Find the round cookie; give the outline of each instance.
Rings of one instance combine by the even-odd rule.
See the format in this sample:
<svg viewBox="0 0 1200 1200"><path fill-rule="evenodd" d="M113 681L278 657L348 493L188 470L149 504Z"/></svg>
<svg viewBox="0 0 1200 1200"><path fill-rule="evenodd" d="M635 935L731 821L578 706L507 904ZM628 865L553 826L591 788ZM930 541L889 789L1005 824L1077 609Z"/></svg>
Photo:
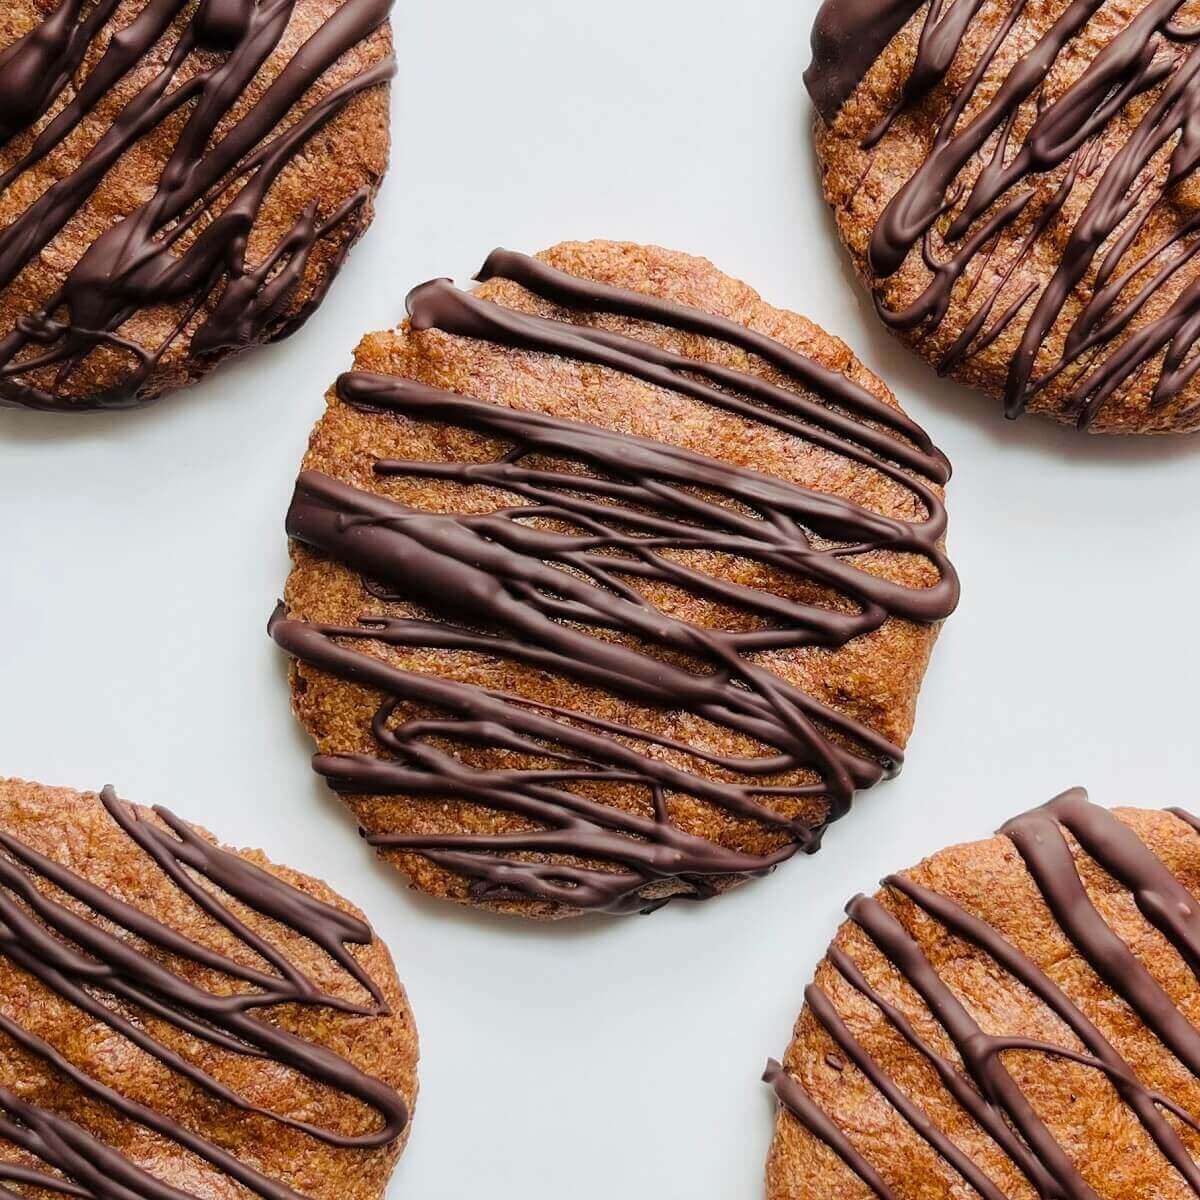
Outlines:
<svg viewBox="0 0 1200 1200"><path fill-rule="evenodd" d="M599 242L563 244L535 258L497 250L470 294L441 279L415 289L402 328L366 337L315 430L287 519L295 567L270 632L294 658L293 706L319 748L314 766L347 801L369 841L424 892L532 917L652 910L674 897L702 900L819 844L824 827L847 811L854 793L896 771L913 722L917 693L940 622L956 605L958 581L942 550L947 461L846 347L799 316L775 309L703 260L656 248Z"/></svg>
<svg viewBox="0 0 1200 1200"><path fill-rule="evenodd" d="M416 1089L417 1041L412 1015L388 953L355 910L322 883L270 862L258 851L232 852L165 810L134 807L106 789L98 795L0 779L0 1191L101 1200L181 1200L189 1196L256 1196L268 1200L373 1200L381 1196L407 1135Z"/></svg>
<svg viewBox="0 0 1200 1200"><path fill-rule="evenodd" d="M771 1062L766 1073L781 1102L767 1173L769 1200L833 1196L843 1200L937 1200L974 1195L989 1200L1061 1197L1065 1200L1183 1200L1200 1194L1200 828L1185 812L1098 808L1078 788L1012 821L992 840L950 848L887 881L874 898L856 898L810 988L783 1066Z"/></svg>
<svg viewBox="0 0 1200 1200"><path fill-rule="evenodd" d="M1002 399L1009 418L1030 410L1098 432L1180 433L1200 427L1200 258L1200 194L1195 113L1200 102L1200 6L1175 0L994 0L883 0L824 0L813 33L814 58L805 78L816 108L816 145L826 198L835 212L838 229L886 324L939 371Z"/></svg>
<svg viewBox="0 0 1200 1200"><path fill-rule="evenodd" d="M14 0L0 10L0 403L61 411L133 406L195 381L224 359L252 345L280 339L297 329L319 305L350 248L369 223L388 152L388 81L394 71L387 0L36 0Z"/></svg>

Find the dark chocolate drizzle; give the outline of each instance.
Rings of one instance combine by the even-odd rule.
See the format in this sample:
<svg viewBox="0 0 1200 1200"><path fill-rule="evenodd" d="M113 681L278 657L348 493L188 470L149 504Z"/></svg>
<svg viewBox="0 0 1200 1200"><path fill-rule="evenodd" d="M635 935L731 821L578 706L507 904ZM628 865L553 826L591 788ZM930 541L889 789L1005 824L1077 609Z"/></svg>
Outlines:
<svg viewBox="0 0 1200 1200"><path fill-rule="evenodd" d="M415 852L472 880L476 899L531 897L580 908L632 913L655 906L643 890L670 878L689 899L709 896L713 877L760 875L799 849L815 850L825 824L845 814L854 793L899 768L902 751L870 728L784 681L756 659L764 651L841 645L880 628L890 616L931 624L950 614L957 600L957 579L941 548L946 515L935 486L949 476L946 461L912 422L856 385L768 338L715 316L564 274L526 257L497 251L480 276L506 278L578 315L580 322L527 315L433 281L410 296L411 325L603 365L782 429L862 463L905 485L926 509L922 520L888 518L843 499L665 444L539 413L493 405L404 379L360 373L343 376L337 390L345 404L485 434L512 447L493 463L379 461L375 473L499 490L517 502L484 515L438 514L412 508L309 470L300 476L286 525L292 538L359 571L376 595L404 601L430 617L364 617L357 628L333 628L275 615L270 628L275 641L304 663L384 693L372 730L381 756L317 756L315 769L342 793L464 799L526 819L535 829L503 836L376 833L368 839L379 848ZM761 757L719 757L667 737L445 678L400 669L355 647L362 643L475 651L577 681L644 707L689 713L765 748ZM724 340L767 360L813 396L583 323L585 313L617 313ZM765 856L729 849L676 828L669 813L671 796L692 798L776 832L781 848ZM677 560L676 552L704 551L756 560L853 602L832 607L729 582ZM667 615L636 589L637 581L669 584L753 617L752 628L725 631ZM854 558L879 549L921 556L936 569L937 581L925 589L902 586L863 569ZM468 764L446 744L493 749L550 763L535 769L484 770ZM644 787L650 812L638 816L591 797L602 784ZM828 814L818 827L781 814L770 800L819 798ZM672 764L681 756L719 768L716 778ZM413 707L443 715L394 718ZM637 644L596 635L612 630Z"/></svg>
<svg viewBox="0 0 1200 1200"><path fill-rule="evenodd" d="M1046 77L1074 46L1105 0L1072 0L1036 44L1021 55L995 89L993 65L1017 32L1026 0L1005 0L1002 18L961 88L941 87L983 0L931 0L913 63L896 104L862 142L871 151L897 118L941 88L933 147L893 197L873 229L868 262L880 279L892 276L918 247L931 276L924 290L901 310L889 309L877 287L875 304L892 328L931 334L942 326L953 297L974 307L939 366L948 371L988 347L1018 321L1025 326L1006 379L1005 411L1014 418L1050 383L1063 379L1063 409L1087 428L1110 398L1143 375L1153 386L1148 406L1153 413L1181 397L1200 365L1200 283L1192 264L1200 245L1200 217L1173 216L1171 233L1135 257L1131 249L1178 184L1192 175L1200 159L1200 58L1194 49L1200 28L1181 27L1175 18L1183 0L1148 0L1063 93L1052 99L1045 89ZM831 124L886 42L920 6L889 2L879 22L863 27L860 0L825 0L813 39L820 50L807 77L817 107ZM1058 266L1046 283L1026 275L1021 268L1043 234L1064 243ZM1089 197L1073 226L1064 224L1063 209L1073 192L1084 187ZM1178 281L1184 281L1164 311L1147 316L1150 299ZM1111 123L1121 115L1134 126L1115 147ZM1086 302L1064 329L1061 322L1068 302L1082 294ZM962 115L980 94L989 97L968 121ZM1056 188L1037 187L1040 176L1058 172Z"/></svg>
<svg viewBox="0 0 1200 1200"><path fill-rule="evenodd" d="M389 1012L381 992L347 947L372 943L373 933L364 922L304 893L248 861L213 844L165 809L154 808L166 831L106 788L99 798L112 819L194 903L271 969L248 966L189 938L6 833L0 832L0 955L87 1016L101 1022L212 1097L246 1113L276 1121L334 1147L369 1150L387 1145L403 1132L409 1118L403 1097L332 1051L252 1014L283 1004L323 1008L369 1019ZM188 1195L143 1169L76 1122L0 1087L0 1136L39 1160L48 1171L0 1162L0 1178L87 1200L180 1200ZM375 1127L361 1134L343 1134L256 1106L152 1034L156 1021L231 1053L276 1062L363 1105L376 1115ZM0 1034L93 1100L197 1156L265 1200L299 1200L299 1193L178 1122L93 1078L12 1016L0 1015ZM366 1003L326 994L269 941L250 929L219 896L222 892L262 916L293 929L326 952L366 992ZM161 958L138 948L137 942L223 976L227 987L211 992L176 973ZM55 898L47 885L87 907L91 917Z"/></svg>
<svg viewBox="0 0 1200 1200"><path fill-rule="evenodd" d="M835 946L827 961L937 1075L943 1087L1045 1200L1098 1200L1076 1164L1042 1121L1003 1063L1003 1054L1021 1050L1079 1064L1103 1073L1167 1162L1196 1195L1200 1195L1200 1169L1180 1136L1179 1125L1200 1133L1200 1118L1145 1084L1096 1025L1040 967L987 922L904 875L885 879L885 887L938 923L948 934L972 945L1048 1009L1072 1032L1081 1048L988 1033L981 1029L900 921L878 900L859 896L846 908L849 915L918 996L954 1044L959 1060L945 1058L924 1041L911 1020L872 986L851 957ZM1082 883L1067 836L1119 884L1128 889L1143 917L1171 944L1193 973L1200 973L1200 904L1151 850L1113 814L1092 804L1080 788L1008 823L1001 832L1015 845L1055 920L1085 962L1183 1065L1200 1078L1200 1034L1096 909ZM814 984L805 991L807 1009L843 1054L961 1179L986 1200L1004 1200L1005 1194L906 1093L855 1037L825 992ZM785 1108L815 1137L827 1145L880 1200L899 1200L905 1189L889 1183L796 1079L773 1061L765 1074ZM1200 832L1197 819L1178 811L1183 822Z"/></svg>
<svg viewBox="0 0 1200 1200"><path fill-rule="evenodd" d="M120 81L168 38L165 62L138 90L74 168L47 188L0 232L0 290L8 288L68 224L119 160L147 135L184 111L188 113L151 197L98 236L39 310L23 315L0 340L0 401L47 409L127 406L145 399L138 392L167 350L191 328L190 352L198 357L227 352L294 332L315 309L368 216L371 188L364 188L331 213L321 214L312 202L258 264L247 262L247 243L272 184L312 137L365 91L388 81L395 69L390 56L326 92L302 112L296 107L323 75L386 20L392 0L346 0L296 53L248 111L220 134L216 133L282 40L297 0L201 0L188 20L181 17L194 0L148 0L129 24L113 33L109 26L117 0L97 0L85 14L82 0L64 0L51 16L0 54L0 151L5 151L0 192L6 191L68 139ZM98 348L118 349L134 360L118 385L99 395L65 401L55 393ZM121 326L137 312L170 305L182 305L183 317L165 341L150 350L120 335ZM315 294L296 312L288 311L317 243L346 227L337 256ZM102 54L81 81L77 78L88 50L111 32ZM29 374L55 367L54 388L37 385Z"/></svg>
<svg viewBox="0 0 1200 1200"><path fill-rule="evenodd" d="M804 81L818 111L827 123L831 123L882 52L921 6L922 0L828 0L819 11L812 32L812 61L804 76Z"/></svg>

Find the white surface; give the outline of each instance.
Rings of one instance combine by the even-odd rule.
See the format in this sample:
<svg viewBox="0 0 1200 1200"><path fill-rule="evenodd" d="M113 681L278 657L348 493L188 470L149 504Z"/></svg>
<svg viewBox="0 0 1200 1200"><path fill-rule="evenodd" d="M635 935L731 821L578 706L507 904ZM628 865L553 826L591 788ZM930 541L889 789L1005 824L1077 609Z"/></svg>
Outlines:
<svg viewBox="0 0 1200 1200"><path fill-rule="evenodd" d="M800 77L815 0L608 0L602 5L529 0L399 3L394 165L374 224L321 313L292 342L261 352L147 412L77 419L0 412L0 772L86 788L113 781L129 799L165 803L223 836L323 877L363 907L392 949L418 1016L423 1053L416 1125L390 1194L424 1200L759 1196L773 1108L758 1075L766 1057L784 1050L804 986L850 895L946 843L985 835L1008 816L1078 782L1103 803L1195 803L1195 705L1200 443L1096 441L1033 419L1008 425L995 404L942 383L880 330L846 268L818 194ZM264 631L287 568L281 519L310 426L360 334L398 321L408 287L433 275L468 276L496 243L531 252L566 237L646 240L697 253L848 340L952 456L951 540L965 595L934 656L904 777L865 796L819 854L707 907L668 909L649 919L595 920L547 929L476 915L414 896L360 844L349 818L308 771L308 743L290 716L283 661Z"/></svg>

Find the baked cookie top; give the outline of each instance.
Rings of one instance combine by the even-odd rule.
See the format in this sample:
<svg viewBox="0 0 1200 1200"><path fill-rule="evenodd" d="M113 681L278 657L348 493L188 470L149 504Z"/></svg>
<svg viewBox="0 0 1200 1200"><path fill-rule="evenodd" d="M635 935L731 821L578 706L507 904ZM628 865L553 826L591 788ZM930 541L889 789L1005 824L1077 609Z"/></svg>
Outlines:
<svg viewBox="0 0 1200 1200"><path fill-rule="evenodd" d="M232 852L166 810L135 808L107 789L96 795L0 779L0 1185L27 1194L106 1200L257 1196L267 1200L374 1200L381 1195L407 1134L416 1088L417 1043L412 1016L386 949L355 910L322 883L271 863L258 851Z"/></svg>
<svg viewBox="0 0 1200 1200"><path fill-rule="evenodd" d="M943 850L914 869L892 876L873 898L858 896L815 977L783 1066L770 1064L767 1075L782 1102L768 1166L768 1197L835 1196L849 1200L934 1200L938 1198L1105 1200L1182 1200L1200 1195L1200 903L1200 823L1184 812L1096 808L1078 788L1008 823L995 839Z"/></svg>
<svg viewBox="0 0 1200 1200"><path fill-rule="evenodd" d="M271 633L294 658L293 704L319 748L314 766L348 802L369 841L426 892L536 917L651 910L673 897L705 898L819 843L823 828L846 812L854 793L898 769L937 625L955 606L958 582L943 550L945 459L843 344L696 258L648 246L565 243L534 259L500 250L489 258L474 294L437 280L413 291L404 327L365 338L314 432L287 521L295 566Z"/></svg>
<svg viewBox="0 0 1200 1200"><path fill-rule="evenodd" d="M825 0L813 33L814 59L805 77L816 107L816 144L826 193L841 234L886 323L938 369L1001 398L1010 417L1030 410L1101 432L1174 432L1200 427L1200 281L1196 114L1200 109L1200 7L1191 0L985 0Z"/></svg>
<svg viewBox="0 0 1200 1200"><path fill-rule="evenodd" d="M319 304L350 247L369 222L388 154L388 81L393 71L387 0L14 0L0 10L0 403L66 410L135 405L196 380L226 356L295 331Z"/></svg>

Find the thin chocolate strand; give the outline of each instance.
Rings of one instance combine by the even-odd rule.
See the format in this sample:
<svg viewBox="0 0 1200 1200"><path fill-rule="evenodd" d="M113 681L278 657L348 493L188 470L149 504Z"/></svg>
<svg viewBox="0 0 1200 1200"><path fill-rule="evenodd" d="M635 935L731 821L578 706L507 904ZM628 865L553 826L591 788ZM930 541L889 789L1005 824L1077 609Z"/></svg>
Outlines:
<svg viewBox="0 0 1200 1200"><path fill-rule="evenodd" d="M379 461L377 475L435 479L506 494L524 503L486 513L439 514L416 509L309 470L300 476L286 526L292 538L360 573L371 595L417 606L433 618L364 617L359 627L327 627L274 616L271 636L301 662L374 688L384 696L372 727L381 755L318 756L314 766L338 790L353 794L461 798L527 819L534 829L501 837L377 831L369 840L379 848L415 852L472 880L476 899L527 897L615 912L644 911L661 903L645 889L673 879L682 898L707 898L713 877L763 874L795 851L817 849L824 826L847 811L854 793L899 768L902 751L867 726L787 683L754 659L762 650L841 646L894 618L938 622L955 607L959 585L941 546L947 520L936 486L949 475L944 458L915 425L857 385L757 333L700 311L568 275L523 256L497 250L479 275L510 280L576 313L614 313L730 342L784 372L800 391L571 321L530 317L435 281L409 297L414 326L604 365L826 446L895 480L915 496L924 518L904 522L843 499L673 446L543 414L489 404L409 380L360 372L339 379L338 396L358 408L478 432L512 447L493 463ZM480 652L583 683L648 709L678 709L763 747L763 755L718 756L637 727L392 666L356 646L368 640L391 646ZM781 842L764 855L730 851L674 827L669 795L685 796L763 825ZM802 602L727 581L676 560L689 550L750 559L819 587L822 598ZM630 584L637 579L666 583L758 619L750 629L721 630L666 615ZM922 557L937 575L928 587L905 586L865 570L856 560L878 550ZM634 785L652 802L653 816L634 815L572 790L579 783ZM564 766L486 771L470 766L448 746L493 748ZM783 816L770 799L820 797L827 812L817 825ZM411 704L445 715L392 720ZM696 761L715 765L734 778L712 778L693 769ZM595 635L608 629L625 635L621 642ZM647 752L651 746L669 748L673 759ZM527 523L553 521L557 533Z"/></svg>
<svg viewBox="0 0 1200 1200"><path fill-rule="evenodd" d="M946 370L981 352L1023 313L1029 314L1008 374L1006 414L1016 417L1047 384L1076 369L1064 401L1081 426L1091 425L1106 402L1145 369L1153 380L1152 411L1180 397L1198 369L1195 347L1200 335L1200 283L1186 284L1166 309L1120 340L1154 292L1194 256L1195 243L1173 258L1171 248L1196 236L1192 220L1110 283L1120 264L1174 186L1191 175L1200 161L1200 59L1193 44L1200 30L1181 28L1174 20L1183 0L1150 0L1059 97L1047 98L1044 80L1102 5L1103 0L1073 0L1036 44L1019 56L993 96L969 122L960 121L1024 9L1024 0L1009 0L1005 15L966 83L948 93L930 153L890 200L873 231L869 255L873 272L883 279L894 274L919 244L932 276L924 291L900 311L889 310L876 292L882 318L897 329L939 328L955 296L966 302L975 286L964 284L970 265L1034 204L1033 231L1019 242L941 364ZM825 0L814 33L815 61L806 79L825 121L832 122L885 46L920 6L897 0L863 28L860 0ZM946 10L939 0L929 5L915 58L897 104L863 143L871 149L895 119L940 86L980 6L972 0L958 0ZM1110 150L1081 214L1065 233L1061 262L1047 283L1032 285L1018 270L1036 240L1058 218L1069 193L1094 172L1111 124L1139 95L1159 93L1117 149ZM1031 182L1069 163L1065 185L1049 202L1036 200ZM987 338L976 340L983 319L1012 279L1017 293ZM1091 298L1063 333L1062 349L1054 337L1069 300L1090 288ZM1004 154L1014 123L1027 106L1036 106L1031 126L1015 152ZM959 178L995 138L995 151L965 193ZM1146 198L1146 172L1165 155L1165 168ZM934 227L949 255L940 260L934 249Z"/></svg>
<svg viewBox="0 0 1200 1200"><path fill-rule="evenodd" d="M54 365L60 386L95 349L108 345L128 351L134 359L121 382L104 395L71 402L73 407L115 407L137 402L140 387L191 319L205 312L192 337L192 351L201 355L291 333L316 304L311 301L297 318L283 315L317 243L348 222L355 226L338 252L338 261L361 228L368 192L359 193L324 221L310 205L257 266L246 262L247 242L272 184L311 138L365 90L385 83L395 71L390 57L337 86L280 132L276 132L316 81L387 19L391 0L346 0L298 51L248 111L215 141L215 134L278 45L292 17L296 0L203 0L181 31L165 65L139 89L81 161L0 231L0 289L9 286L84 206L113 165L145 136L190 103L191 110L151 197L97 238L38 312L25 315L0 340L0 401L54 409L64 402L29 378L31 371ZM64 0L52 16L0 55L0 146L49 114L116 6L101 2L84 18L78 0ZM189 0L149 0L131 23L117 33L74 94L1 178L6 189L66 140L117 83L143 61L185 9ZM186 316L170 338L148 352L119 337L119 328L137 311L184 303ZM218 53L217 61L175 87L180 74L199 51ZM212 217L184 250L179 240Z"/></svg>
<svg viewBox="0 0 1200 1200"><path fill-rule="evenodd" d="M1008 1156L1044 1200L1094 1198L1094 1193L1001 1065L1002 1055L1017 1050L1064 1059L1103 1073L1174 1170L1200 1197L1200 1170L1168 1116L1200 1132L1200 1119L1157 1090L1147 1087L1094 1023L1046 972L986 921L907 876L891 876L884 885L955 936L979 950L1062 1021L1084 1048L982 1032L897 918L877 901L859 897L846 910L950 1036L965 1072L933 1051L917 1034L908 1017L869 982L855 961L835 946L828 957L840 974L936 1072L947 1092ZM1091 968L1143 1019L1147 1028L1199 1078L1200 1071L1193 1060L1195 1031L1142 965L1108 927L1089 900L1065 834L1128 891L1147 921L1165 936L1194 971L1198 956L1196 901L1154 853L1114 815L1089 803L1084 791L1076 789L1003 827L1025 862L1052 915ZM846 1028L830 997L813 985L806 994L808 1010L846 1056L920 1136L982 1196L991 1200L996 1186L908 1099L878 1061ZM884 1200L898 1200L900 1191L877 1189L880 1177L868 1157L844 1139L836 1145L829 1134L838 1127L793 1077L783 1087L774 1079L781 1102L813 1136L834 1147L850 1169ZM1200 821L1180 811L1178 817L1200 833Z"/></svg>
<svg viewBox="0 0 1200 1200"><path fill-rule="evenodd" d="M387 1012L377 987L349 954L345 944L370 945L372 933L363 921L303 894L255 865L213 845L167 811L156 810L175 837L151 823L106 787L100 798L111 819L209 916L249 949L280 970L278 975L245 966L180 934L6 833L0 838L0 953L52 992L103 1023L203 1090L245 1112L271 1119L336 1147L370 1149L399 1137L407 1122L407 1108L398 1093L325 1048L248 1013L280 1004L317 1006L367 1017ZM379 1118L378 1128L359 1135L344 1135L251 1104L152 1035L148 1021L122 1015L129 1005L236 1054L272 1059L371 1108ZM142 1170L76 1124L0 1089L0 1109L20 1125L0 1120L0 1132L76 1184L37 1183L65 1193L107 1200L177 1200L185 1194ZM296 1192L165 1115L90 1077L44 1040L9 1017L0 1015L0 1033L92 1098L192 1152L266 1200L299 1200ZM328 952L374 999L370 1009L324 993L211 892L182 871L185 866L256 913L287 926ZM59 902L36 885L38 879L87 906L97 917L178 958L255 986L255 991L219 994L192 984L126 939ZM0 1178L34 1183L33 1172L28 1177L3 1169ZM106 992L126 1003L111 1007L99 997Z"/></svg>
<svg viewBox="0 0 1200 1200"><path fill-rule="evenodd" d="M922 1040L904 1014L871 985L856 964L843 952L833 946L828 955L829 960L846 981L877 1008L888 1022L913 1049L922 1056L938 1076L943 1085L965 1110L971 1111L976 1121L1018 1166L1027 1177L1048 1183L1050 1178L1005 1119L999 1107L988 1104L980 1105L978 1090L963 1070L953 1062L938 1053Z"/></svg>

